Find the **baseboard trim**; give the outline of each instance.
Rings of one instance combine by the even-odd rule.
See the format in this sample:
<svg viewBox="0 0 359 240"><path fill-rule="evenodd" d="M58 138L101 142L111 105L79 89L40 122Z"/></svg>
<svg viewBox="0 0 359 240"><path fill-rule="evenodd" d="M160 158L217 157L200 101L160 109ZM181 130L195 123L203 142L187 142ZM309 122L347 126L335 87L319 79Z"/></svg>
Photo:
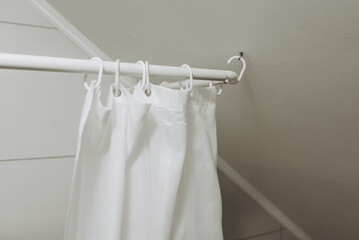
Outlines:
<svg viewBox="0 0 359 240"><path fill-rule="evenodd" d="M276 206L268 199L262 194L251 184L233 168L221 157L219 155L217 165L220 171L224 174L235 184L242 190L247 194L259 205L274 218L290 232L296 237L300 240L312 240L312 238L308 235L298 226L289 218Z"/></svg>

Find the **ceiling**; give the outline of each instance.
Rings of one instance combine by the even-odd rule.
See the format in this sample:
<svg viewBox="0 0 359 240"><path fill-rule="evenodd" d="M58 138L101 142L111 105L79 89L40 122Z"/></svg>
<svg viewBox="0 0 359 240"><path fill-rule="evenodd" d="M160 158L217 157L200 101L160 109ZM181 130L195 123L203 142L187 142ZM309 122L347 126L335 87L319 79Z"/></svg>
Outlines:
<svg viewBox="0 0 359 240"><path fill-rule="evenodd" d="M85 5L81 0L48 0L51 4L92 41L112 58L121 58L121 61L132 62L142 59L154 64L179 65L186 63L194 67L226 69L239 71L241 65L234 63L226 65L226 59L244 50L248 66L243 79L239 84L225 87L223 93L218 99L217 117L219 154L309 235L316 240L359 239L359 185L359 104L359 2L354 0L339 1L329 0L308 1L276 0L189 1L139 0L87 0Z"/></svg>

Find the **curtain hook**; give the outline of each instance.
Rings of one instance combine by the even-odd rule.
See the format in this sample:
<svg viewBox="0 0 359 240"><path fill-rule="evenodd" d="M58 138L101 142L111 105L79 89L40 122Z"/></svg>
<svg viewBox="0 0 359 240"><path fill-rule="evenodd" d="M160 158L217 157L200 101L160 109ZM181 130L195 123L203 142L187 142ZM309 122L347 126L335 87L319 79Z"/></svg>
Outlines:
<svg viewBox="0 0 359 240"><path fill-rule="evenodd" d="M149 65L148 61L145 62L146 78L146 84L145 89L145 93L148 97L151 93L150 85L149 74Z"/></svg>
<svg viewBox="0 0 359 240"><path fill-rule="evenodd" d="M216 95L219 96L222 92L222 90L223 84L220 84L219 89L220 90L216 91ZM211 81L210 80L209 87L213 87L213 82ZM215 86L214 86L215 88L217 87Z"/></svg>
<svg viewBox="0 0 359 240"><path fill-rule="evenodd" d="M217 96L219 96L222 92L223 84L220 84L219 91L218 89Z"/></svg>
<svg viewBox="0 0 359 240"><path fill-rule="evenodd" d="M178 84L179 82L179 86L181 90L186 90L183 88L182 81L183 80L179 80Z"/></svg>
<svg viewBox="0 0 359 240"><path fill-rule="evenodd" d="M140 82L140 85L142 89L144 88L146 75L146 68L145 63L141 60L140 60L135 63L137 64L141 64L142 68L142 78Z"/></svg>
<svg viewBox="0 0 359 240"><path fill-rule="evenodd" d="M246 67L246 62L243 57L244 53L240 51L239 56L232 56L232 57L228 59L227 64L228 64L234 59L238 59L242 64L242 68L238 76L237 81L238 82L242 79L244 71L245 71ZM226 83L228 84L229 82L228 78L225 82Z"/></svg>
<svg viewBox="0 0 359 240"><path fill-rule="evenodd" d="M94 60L99 62L100 67L99 68L98 78L96 83L94 87L97 88L100 84L102 79L104 66L102 59L98 57L94 57L89 60L93 61ZM84 78L84 85L87 90L88 90L90 86L88 85L87 80L87 73L85 73Z"/></svg>
<svg viewBox="0 0 359 240"><path fill-rule="evenodd" d="M169 83L166 81L162 81L164 82L161 82L160 86L162 87L166 85L167 84Z"/></svg>
<svg viewBox="0 0 359 240"><path fill-rule="evenodd" d="M189 78L186 82L186 90L191 91L193 87L193 75L192 70L190 66L186 64L182 64L184 65L181 65L181 67L184 67L188 69L189 74ZM181 81L180 82L181 84Z"/></svg>
<svg viewBox="0 0 359 240"><path fill-rule="evenodd" d="M115 85L113 89L113 93L115 97L119 97L121 94L119 83L120 69L120 60L118 59L116 59L116 63L115 78Z"/></svg>

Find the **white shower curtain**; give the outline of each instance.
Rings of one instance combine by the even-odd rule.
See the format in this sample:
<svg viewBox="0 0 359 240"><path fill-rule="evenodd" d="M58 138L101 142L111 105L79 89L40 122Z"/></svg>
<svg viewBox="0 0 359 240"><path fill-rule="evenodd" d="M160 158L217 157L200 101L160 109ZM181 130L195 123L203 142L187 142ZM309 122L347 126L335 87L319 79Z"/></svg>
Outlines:
<svg viewBox="0 0 359 240"><path fill-rule="evenodd" d="M215 112L216 91L215 87L193 88L192 92L171 89L151 84L151 95L147 97L139 85L135 86L133 91L121 87L122 94L118 97L109 96L107 106L103 106L100 101L100 89L92 81L87 94L80 123L78 145L71 196L65 231L64 240L223 240L221 221L221 199L216 169L217 150Z"/></svg>

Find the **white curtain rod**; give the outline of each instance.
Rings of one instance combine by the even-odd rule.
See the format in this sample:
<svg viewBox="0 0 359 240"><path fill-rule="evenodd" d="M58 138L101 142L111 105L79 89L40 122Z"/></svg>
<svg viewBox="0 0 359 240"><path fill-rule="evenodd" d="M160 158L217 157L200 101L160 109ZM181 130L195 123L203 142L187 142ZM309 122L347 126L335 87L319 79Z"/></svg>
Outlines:
<svg viewBox="0 0 359 240"><path fill-rule="evenodd" d="M78 73L91 73L96 74L99 70L99 62L82 59L64 58L41 56L3 53L0 53L0 68L9 69L34 70L41 71L69 72ZM238 82L238 76L236 72L232 71L197 68L191 68L193 76L193 79L202 80L221 81L230 84L234 84ZM159 77L178 78L188 78L189 74L187 69L182 67L178 67L158 65L149 65L149 72L151 76ZM143 67L140 64L120 62L120 75L128 75L141 76ZM112 61L103 61L104 67L103 74L115 74L116 67L116 63ZM245 67L245 61L241 59L243 66L242 73Z"/></svg>

